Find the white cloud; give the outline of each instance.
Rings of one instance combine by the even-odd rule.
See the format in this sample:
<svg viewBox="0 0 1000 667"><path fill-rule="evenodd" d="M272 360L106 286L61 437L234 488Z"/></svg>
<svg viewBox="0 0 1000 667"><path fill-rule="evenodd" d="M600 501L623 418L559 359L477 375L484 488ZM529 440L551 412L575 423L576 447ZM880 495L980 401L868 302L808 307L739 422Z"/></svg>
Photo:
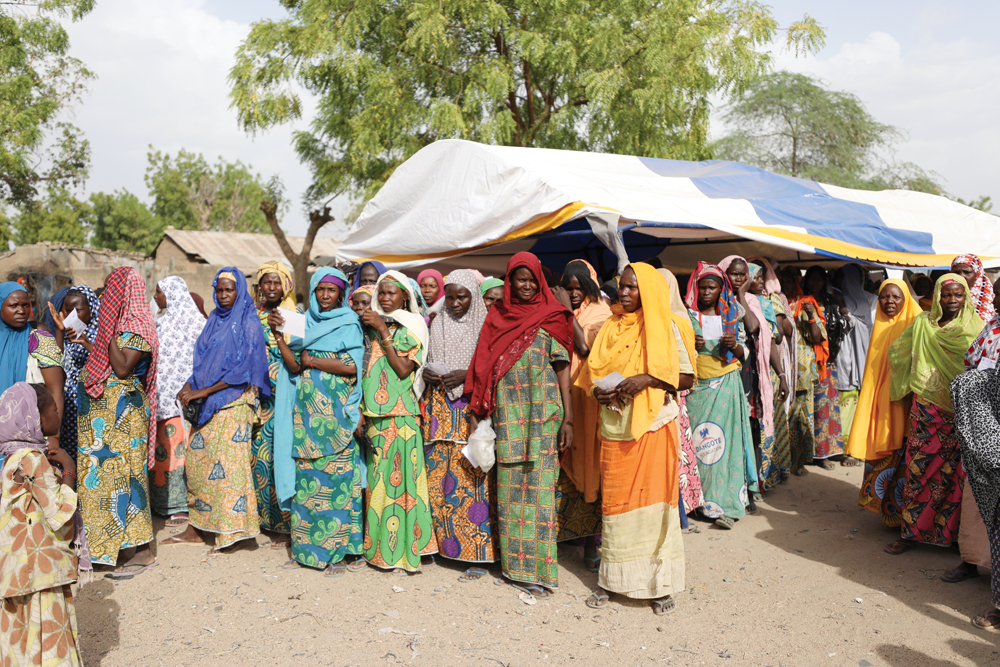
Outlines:
<svg viewBox="0 0 1000 667"><path fill-rule="evenodd" d="M311 181L308 169L300 164L291 145L292 127L283 126L252 138L243 133L237 124L235 111L229 109L227 76L237 49L250 26L213 15L203 0L171 0L167 2L136 2L132 0L101 0L93 13L69 27L72 53L99 76L72 118L92 143L93 163L88 188L90 192L126 188L143 198L148 193L143 180L148 145L173 153L182 148L205 154L206 159L242 160L267 178L276 173L282 176L289 194L297 198ZM285 218L285 228L301 234L307 224L297 201ZM297 125L304 128L307 119Z"/></svg>

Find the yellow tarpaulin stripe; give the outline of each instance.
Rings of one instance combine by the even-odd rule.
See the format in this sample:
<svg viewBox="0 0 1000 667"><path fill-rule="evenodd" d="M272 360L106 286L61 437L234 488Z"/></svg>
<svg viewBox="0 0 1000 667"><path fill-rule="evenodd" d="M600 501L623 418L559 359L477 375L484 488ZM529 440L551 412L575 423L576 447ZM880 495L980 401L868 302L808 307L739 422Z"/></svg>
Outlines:
<svg viewBox="0 0 1000 667"><path fill-rule="evenodd" d="M774 237L797 242L815 247L816 249L847 257L856 258L862 261L871 263L918 267L935 266L949 266L956 255L923 254L907 253L869 248L834 239L795 232L783 229L765 226L740 226L740 228L749 230ZM980 256L980 260L990 260L994 257Z"/></svg>
<svg viewBox="0 0 1000 667"><path fill-rule="evenodd" d="M431 261L465 254L504 243L521 239L557 228L575 216L577 212L586 205L582 202L574 202L563 207L555 212L534 218L521 227L497 239L472 248L465 248L434 253L406 255L387 254L354 260L359 263L366 261L377 261L387 264L410 261L421 260Z"/></svg>

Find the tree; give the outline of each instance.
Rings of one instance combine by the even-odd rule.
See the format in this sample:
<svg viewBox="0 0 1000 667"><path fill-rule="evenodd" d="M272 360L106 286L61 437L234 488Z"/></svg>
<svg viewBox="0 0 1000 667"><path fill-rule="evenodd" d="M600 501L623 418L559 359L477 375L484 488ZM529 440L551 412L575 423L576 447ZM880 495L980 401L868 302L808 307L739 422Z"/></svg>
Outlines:
<svg viewBox="0 0 1000 667"><path fill-rule="evenodd" d="M281 212L287 208L287 201L284 194L284 186L278 177L273 177L268 184L268 194L259 207L266 218L270 228L283 252L292 266L294 284L302 291L309 284L308 267L311 262L312 248L317 234L323 226L334 220L329 207L310 212L310 223L300 252L296 253L288 241L284 232L280 227L278 217Z"/></svg>
<svg viewBox="0 0 1000 667"><path fill-rule="evenodd" d="M88 215L88 224L94 230L89 243L94 247L112 250L141 253L147 255L155 248L161 237L166 225L162 219L154 215L135 195L123 189L112 194L96 193L90 196L91 205Z"/></svg>
<svg viewBox="0 0 1000 667"><path fill-rule="evenodd" d="M992 211L993 205L992 200L990 196L981 195L981 196L975 199L967 201L959 197L953 197L953 200L961 204L966 205L981 211L989 213Z"/></svg>
<svg viewBox="0 0 1000 667"><path fill-rule="evenodd" d="M230 76L232 104L242 127L251 134L300 118L304 110L298 90L304 88L319 101L309 130L295 133L295 148L314 176L305 198L310 205L345 191L370 198L401 162L436 139L461 138L495 144L557 148L691 159L705 157L710 95L739 92L771 66L771 56L763 50L779 29L768 7L752 0L434 0L282 0L291 15L287 20L257 22L239 49ZM823 31L809 16L788 27L788 43L792 48L814 50L823 44Z"/></svg>
<svg viewBox="0 0 1000 667"><path fill-rule="evenodd" d="M259 174L252 173L251 168L241 162L229 163L220 157L216 165L210 165L203 156L181 149L175 157L150 148L145 181L153 199L152 211L164 225L171 225L179 229L189 229L237 232L263 232L267 230L267 221L258 207L266 195L266 185Z"/></svg>
<svg viewBox="0 0 1000 667"><path fill-rule="evenodd" d="M892 160L893 147L905 136L897 128L876 121L856 96L850 93L828 90L822 82L805 75L782 71L761 78L751 83L726 109L723 120L733 130L713 145L715 157L743 162L775 172L850 188L873 189L901 188L941 194L942 189L933 176L911 163L897 163Z"/></svg>
<svg viewBox="0 0 1000 667"><path fill-rule="evenodd" d="M79 98L87 81L94 76L80 61L69 56L69 38L60 20L67 18L76 21L92 10L95 0L6 0L0 4L0 145L0 205L24 206L36 199L40 184L63 188L81 184L85 178L89 161L89 147L77 128L57 121ZM34 205L21 212L30 216L34 213Z"/></svg>
<svg viewBox="0 0 1000 667"><path fill-rule="evenodd" d="M86 242L87 230L86 216L89 208L87 202L78 200L70 191L60 187L50 187L44 200L33 200L22 203L13 219L13 225L16 231L14 239L18 245L32 244L44 241L74 245L82 245Z"/></svg>

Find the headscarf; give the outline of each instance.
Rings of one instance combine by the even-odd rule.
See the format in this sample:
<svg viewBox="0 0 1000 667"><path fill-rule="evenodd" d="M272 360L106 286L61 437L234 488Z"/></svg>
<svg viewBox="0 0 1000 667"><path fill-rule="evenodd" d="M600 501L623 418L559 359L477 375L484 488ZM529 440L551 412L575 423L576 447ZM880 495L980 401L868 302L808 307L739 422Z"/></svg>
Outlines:
<svg viewBox="0 0 1000 667"><path fill-rule="evenodd" d="M375 297L375 285L365 285L359 287L351 293L350 297L350 301L353 305L354 300L354 296L359 293L368 293L371 299L370 303L374 305Z"/></svg>
<svg viewBox="0 0 1000 667"><path fill-rule="evenodd" d="M997 314L993 303L994 299L994 293L992 285L980 259L975 254L964 254L956 257L951 264L952 269L956 264L967 264L975 271L977 278L975 285L971 289L971 298L977 312L984 322L988 322Z"/></svg>
<svg viewBox="0 0 1000 667"><path fill-rule="evenodd" d="M695 270L688 282L688 288L685 302L689 308L697 313L698 284L701 279L707 277L714 277L720 282L722 289L716 307L717 314L722 317L723 333L738 336L739 309L737 299L733 293L729 279L724 270L718 266L699 261ZM725 349L724 358L727 364L733 363L736 359L734 352L729 349Z"/></svg>
<svg viewBox="0 0 1000 667"><path fill-rule="evenodd" d="M25 382L17 382L0 395L0 455L5 459L17 451L28 448L44 453L48 450L48 442L42 431L38 406L38 397L33 387ZM78 574L81 585L88 580L93 569L81 512L78 506L74 514L74 537L75 549L78 560Z"/></svg>
<svg viewBox="0 0 1000 667"><path fill-rule="evenodd" d="M192 377L188 381L193 389L200 390L224 382L231 386L206 396L194 427L200 427L207 423L216 412L242 395L248 385L256 386L264 397L272 396L264 334L253 298L248 293L246 279L241 271L233 267L224 267L213 280L213 299L216 307L210 315L195 345ZM237 292L232 308L225 309L220 306L215 289L221 277L233 277Z"/></svg>
<svg viewBox="0 0 1000 667"><path fill-rule="evenodd" d="M208 316L205 310L203 297L196 293L191 292L190 294L192 299L193 300L202 316L207 319Z"/></svg>
<svg viewBox="0 0 1000 667"><path fill-rule="evenodd" d="M425 319L425 326L426 324L429 311L428 306L421 293L419 285L415 279L407 277L407 281L412 289L417 301L418 311Z"/></svg>
<svg viewBox="0 0 1000 667"><path fill-rule="evenodd" d="M256 274L256 283L259 287L261 281L268 273L276 273L280 279L282 287L282 300L278 307L280 307L296 312L297 304L292 275L286 265L278 261L268 261L259 268Z"/></svg>
<svg viewBox="0 0 1000 667"><path fill-rule="evenodd" d="M346 291L342 289L342 297L339 305L327 311L321 311L315 292L318 285L326 276L333 276L347 284L347 276L336 268L322 267L317 269L310 279L309 308L306 314L305 338L293 337L289 347L298 353L304 350L335 353L348 353L356 369L356 382L344 405L344 413L349 421L340 424L345 431L353 432L360 419L360 405L362 398L361 376L364 356L364 337L359 318L349 307ZM287 511L290 507L290 500L295 494L296 465L293 458L294 425L293 420L294 405L298 376L292 377L285 364L281 362L275 387L274 470L276 490L281 508Z"/></svg>
<svg viewBox="0 0 1000 667"><path fill-rule="evenodd" d="M964 356L973 341L982 330L984 323L977 313L966 281L960 275L949 273L940 277L935 286L932 310L928 313L921 313L890 347L889 358L891 377L890 398L894 401L900 400L912 392L930 402L951 412L952 406L949 390L950 383L964 371ZM956 317L942 327L938 324L943 312L940 299L943 287L953 281L961 284L965 292L965 302Z"/></svg>
<svg viewBox="0 0 1000 667"><path fill-rule="evenodd" d="M418 285L418 290L419 292L420 283L427 277L431 277L435 279L438 291L432 302L426 305L432 306L437 303L440 299L444 297L444 287L445 285L444 278L440 271L433 269L425 269L419 273L416 281Z"/></svg>
<svg viewBox="0 0 1000 667"><path fill-rule="evenodd" d="M769 368L770 364L771 342L773 338L771 323L765 315L765 309L758 297L748 291L746 300L748 309L757 317L760 327L755 347L757 370L758 393L761 400L761 420L765 436L773 436L773 396L774 388L770 378ZM732 263L738 260L742 262L747 266L748 274L747 280L752 280L762 269L741 256L732 255L723 259L719 264L719 268L726 272ZM771 320L776 324L776 317L771 306Z"/></svg>
<svg viewBox="0 0 1000 667"><path fill-rule="evenodd" d="M52 295L49 301L57 311L61 310L65 297L72 288L71 286L65 286ZM47 306L42 309L44 315L43 320L49 332L55 335L57 328L51 313Z"/></svg>
<svg viewBox="0 0 1000 667"><path fill-rule="evenodd" d="M195 345L206 323L192 298L184 279L178 276L168 276L159 281L158 285L167 300L165 310L156 320L157 332L160 344L160 364L158 395L158 419L162 421L182 415L182 409L176 397L193 372L193 361Z"/></svg>
<svg viewBox="0 0 1000 667"><path fill-rule="evenodd" d="M4 391L18 382L23 382L26 378L29 349L29 340L32 328L27 323L21 328L13 328L0 319L0 392ZM0 284L0 307L13 292L21 291L28 293L23 286L16 282L5 282Z"/></svg>
<svg viewBox="0 0 1000 667"><path fill-rule="evenodd" d="M427 361L447 364L450 371L467 370L470 366L487 312L484 301L478 297L478 282L471 270L456 270L449 274L446 285L455 285L469 290L472 295L471 305L461 319L455 319L448 307L432 321L430 328ZM460 398L465 392L464 384L447 391L448 398L454 401Z"/></svg>
<svg viewBox="0 0 1000 667"><path fill-rule="evenodd" d="M746 257L748 265L758 261L763 265L763 269L765 273L764 278L764 283L765 291L768 295L781 293L781 286L779 278L775 272L771 263L767 258L757 255L750 255Z"/></svg>
<svg viewBox="0 0 1000 667"><path fill-rule="evenodd" d="M586 269L590 277L600 290L600 281L597 272L591 264L585 260L581 259L576 259L571 261L567 264L567 268L571 265L576 264L583 265Z"/></svg>
<svg viewBox="0 0 1000 667"><path fill-rule="evenodd" d="M415 290L409 278L397 271L392 270L384 272L376 285L371 307L378 315L390 317L410 331L411 335L419 341L420 347L417 356L417 366L413 382L413 389L418 398L422 395L424 388L423 371L427 353L429 334L424 316L420 314L420 295L419 290ZM403 307L389 313L383 310L377 298L379 285L384 281L391 282L402 288L406 294L406 300Z"/></svg>
<svg viewBox="0 0 1000 667"><path fill-rule="evenodd" d="M504 281L500 279L496 278L487 278L481 283L479 287L480 295L484 297L487 292L491 289L498 287L503 287Z"/></svg>
<svg viewBox="0 0 1000 667"><path fill-rule="evenodd" d="M670 306L669 284L650 264L634 263L629 265L635 273L641 298L641 307L632 313L626 313L619 303L612 307L612 315L601 329L591 348L587 362L591 378L601 378L616 371L627 378L646 373L677 388L679 377L678 353L673 332L673 318ZM632 401L630 432L631 440L637 440L645 434L656 419L665 402L665 389L650 387L634 395Z"/></svg>
<svg viewBox="0 0 1000 667"><path fill-rule="evenodd" d="M361 275L362 271L366 265L371 265L377 269L379 276L383 275L386 271L386 267L381 262L375 261L366 261L359 266L357 271L354 275L352 282L352 292L356 290L360 287Z"/></svg>
<svg viewBox="0 0 1000 667"><path fill-rule="evenodd" d="M142 338L151 347L151 358L144 381L144 385L150 411L148 438L148 454L151 466L155 449L157 425L157 383L159 344L155 323L145 300L145 282L132 267L119 267L108 276L100 301L100 313L98 329L93 342L93 348L85 364L86 374L85 390L91 398L98 398L103 395L105 384L113 373L107 347L123 333L132 333Z"/></svg>
<svg viewBox="0 0 1000 667"><path fill-rule="evenodd" d="M989 533L995 534L1000 513L1000 372L994 369L980 371L976 370L964 373L954 380L951 386L951 395L955 409L954 420L955 432L960 442L962 463L977 506Z"/></svg>
<svg viewBox="0 0 1000 667"><path fill-rule="evenodd" d="M519 252L508 261L506 274L508 278L504 285L503 301L494 305L487 315L465 385L472 386L470 408L473 413L481 417L488 417L494 410L497 383L517 362L534 340L540 329L544 329L570 352L573 342L572 313L556 300L545 280L545 276L538 258L530 252ZM528 268L536 278L540 289L528 303L513 300L511 285L513 273L520 267Z"/></svg>
<svg viewBox="0 0 1000 667"><path fill-rule="evenodd" d="M855 458L869 461L881 458L901 447L908 428L908 408L890 400L890 372L889 351L891 344L903 334L918 315L923 312L917 301L913 299L903 280L889 278L880 285L880 294L889 284L898 287L903 295L903 300L894 316L890 318L879 308L876 313L864 368L863 379L853 422L850 426L846 454Z"/></svg>

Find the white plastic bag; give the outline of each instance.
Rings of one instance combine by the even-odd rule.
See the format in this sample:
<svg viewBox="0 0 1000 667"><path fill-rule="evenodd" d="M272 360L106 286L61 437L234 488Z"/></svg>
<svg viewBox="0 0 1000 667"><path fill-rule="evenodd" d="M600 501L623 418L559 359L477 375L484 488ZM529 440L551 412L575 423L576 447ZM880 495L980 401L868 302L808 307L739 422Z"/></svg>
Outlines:
<svg viewBox="0 0 1000 667"><path fill-rule="evenodd" d="M495 452L495 443L496 435L491 426L491 419L487 418L479 423L475 432L471 434L466 445L462 450L462 454L475 466L487 472L492 468L496 461Z"/></svg>

